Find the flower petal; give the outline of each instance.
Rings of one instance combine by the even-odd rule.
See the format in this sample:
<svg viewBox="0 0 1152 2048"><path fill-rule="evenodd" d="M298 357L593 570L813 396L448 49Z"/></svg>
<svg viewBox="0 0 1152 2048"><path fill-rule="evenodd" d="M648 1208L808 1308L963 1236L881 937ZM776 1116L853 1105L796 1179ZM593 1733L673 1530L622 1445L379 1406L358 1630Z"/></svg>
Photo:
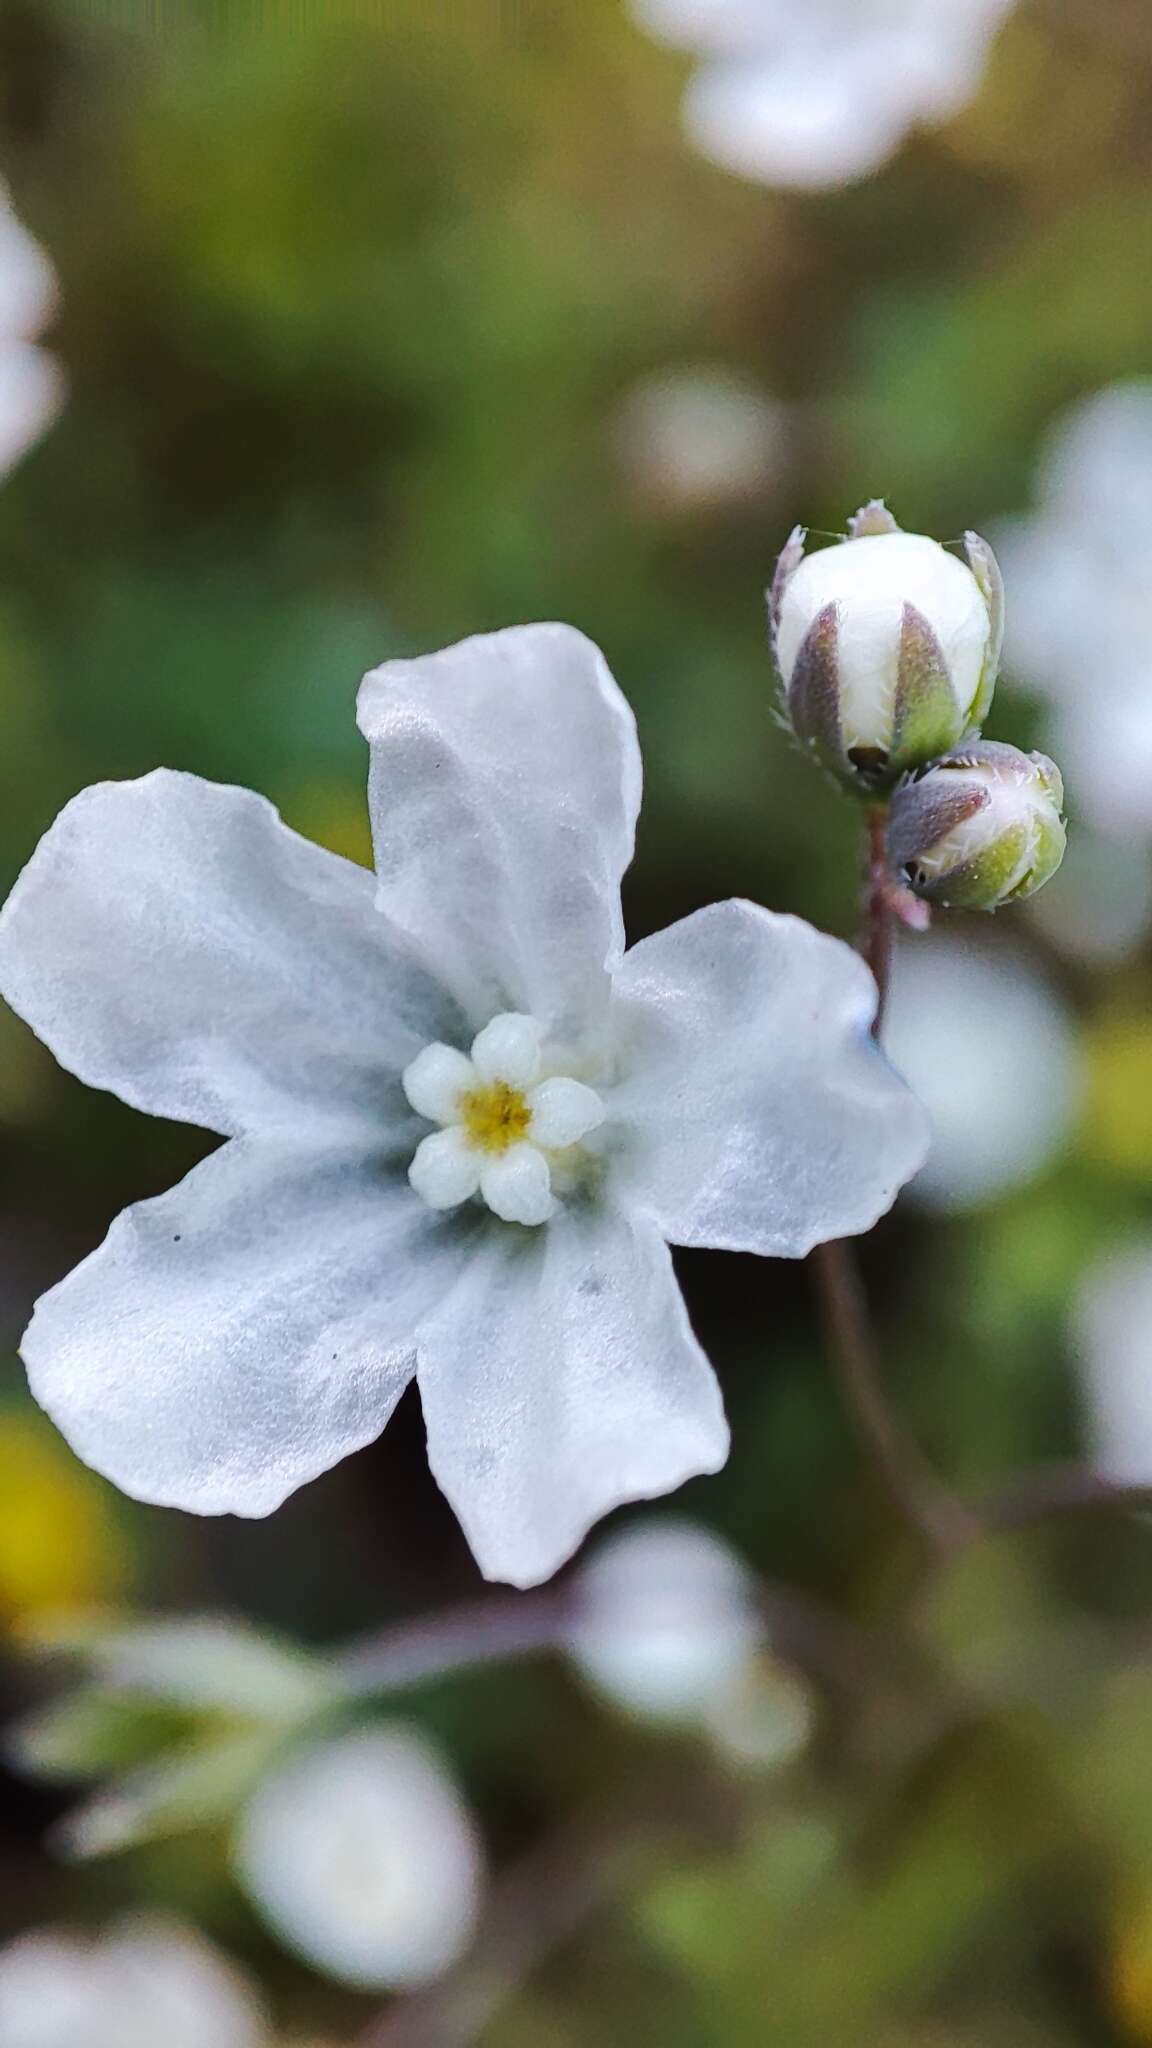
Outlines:
<svg viewBox="0 0 1152 2048"><path fill-rule="evenodd" d="M243 1130L297 1137L312 1123L361 1131L411 1122L398 1082L388 1083L430 1039L459 1035L460 1018L376 909L371 876L289 831L266 799L188 775L159 771L134 782L97 784L72 800L43 839L0 914L0 992L72 1071L139 1108L233 1135Z"/></svg>
<svg viewBox="0 0 1152 2048"><path fill-rule="evenodd" d="M494 1214L506 1222L532 1226L543 1225L555 1212L557 1205L552 1194L550 1169L543 1155L533 1144L519 1142L484 1167L479 1185L484 1199Z"/></svg>
<svg viewBox="0 0 1152 2048"><path fill-rule="evenodd" d="M471 1058L480 1076L487 1082L502 1081L514 1088L527 1088L536 1078L540 1070L542 1029L534 1017L517 1013L504 1013L495 1017L476 1037L471 1048Z"/></svg>
<svg viewBox="0 0 1152 2048"><path fill-rule="evenodd" d="M626 1189L672 1242L803 1257L816 1243L870 1229L926 1157L930 1133L925 1112L868 1036L877 996L869 970L850 948L790 916L775 915L747 902L729 901L702 910L631 949L616 982L618 1033L624 1077L607 1102L609 1118L622 1140L616 1167Z"/></svg>
<svg viewBox="0 0 1152 2048"><path fill-rule="evenodd" d="M450 1126L428 1136L420 1143L408 1169L408 1176L411 1186L427 1205L435 1210L449 1210L470 1199L479 1190L484 1156L470 1141L461 1126Z"/></svg>
<svg viewBox="0 0 1152 2048"><path fill-rule="evenodd" d="M438 1042L425 1047L402 1073L402 1084L409 1103L419 1115L437 1123L448 1124L456 1119L460 1094L478 1086L479 1078L471 1060L456 1048Z"/></svg>
<svg viewBox="0 0 1152 2048"><path fill-rule="evenodd" d="M531 1116L529 1135L533 1143L547 1149L559 1149L576 1143L603 1123L605 1114L603 1100L594 1090L573 1079L558 1076L542 1082L528 1097Z"/></svg>
<svg viewBox="0 0 1152 2048"><path fill-rule="evenodd" d="M571 627L545 623L473 638L436 655L385 664L365 678L358 702L359 723L373 750L369 789L381 907L414 938L478 1028L499 1012L523 1011L537 1018L554 1037L580 1036L605 1013L609 974L624 944L618 885L631 856L641 777L633 718L598 649Z"/></svg>
<svg viewBox="0 0 1152 2048"><path fill-rule="evenodd" d="M82 1459L136 1498L201 1513L268 1514L298 1487L379 1435L413 1370L413 1333L421 1314L450 1287L466 1254L467 1226L437 1218L413 1198L401 1174L369 1158L297 1155L240 1140L222 1147L170 1192L125 1211L102 1246L39 1302L21 1348L33 1392Z"/></svg>
<svg viewBox="0 0 1152 2048"><path fill-rule="evenodd" d="M418 1373L433 1472L457 1512L484 1575L523 1586L543 1581L570 1555L594 1521L621 1502L665 1494L694 1474L719 1470L727 1455L728 1435L718 1383L690 1328L666 1247L653 1226L597 1204L562 1210L540 1232L491 1231L456 1290L420 1328Z"/></svg>

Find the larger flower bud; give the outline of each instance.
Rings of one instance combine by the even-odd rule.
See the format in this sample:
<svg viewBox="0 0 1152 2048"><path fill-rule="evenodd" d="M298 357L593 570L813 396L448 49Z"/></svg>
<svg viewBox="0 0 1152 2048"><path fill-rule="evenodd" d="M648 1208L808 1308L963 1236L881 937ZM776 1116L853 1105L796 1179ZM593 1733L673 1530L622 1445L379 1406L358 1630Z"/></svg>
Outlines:
<svg viewBox="0 0 1152 2048"><path fill-rule="evenodd" d="M903 533L881 503L873 503L855 515L846 540L806 557L803 530L796 529L780 559L770 598L774 650L792 729L840 777L868 793L886 790L904 773L947 751L980 725L989 708L998 669L1003 629L1002 585L993 552L976 534L965 536L966 561L926 536Z"/></svg>
<svg viewBox="0 0 1152 2048"><path fill-rule="evenodd" d="M889 858L919 898L948 907L991 911L1032 894L1056 873L1065 851L1066 833L1062 817L1063 783L1057 766L1041 753L1025 754L1010 745L978 741L940 760L899 787L892 798L888 844Z"/></svg>

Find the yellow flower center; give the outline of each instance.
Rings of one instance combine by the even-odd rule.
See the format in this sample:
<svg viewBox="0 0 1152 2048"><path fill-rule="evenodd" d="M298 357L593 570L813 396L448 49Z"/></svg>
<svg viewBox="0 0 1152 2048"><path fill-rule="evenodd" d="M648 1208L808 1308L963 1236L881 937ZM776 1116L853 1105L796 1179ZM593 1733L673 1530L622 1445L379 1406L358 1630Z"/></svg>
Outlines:
<svg viewBox="0 0 1152 2048"><path fill-rule="evenodd" d="M458 1108L461 1121L471 1143L479 1149L496 1154L502 1153L526 1136L531 1119L531 1112L523 1093L502 1081L496 1082L467 1091L460 1096Z"/></svg>

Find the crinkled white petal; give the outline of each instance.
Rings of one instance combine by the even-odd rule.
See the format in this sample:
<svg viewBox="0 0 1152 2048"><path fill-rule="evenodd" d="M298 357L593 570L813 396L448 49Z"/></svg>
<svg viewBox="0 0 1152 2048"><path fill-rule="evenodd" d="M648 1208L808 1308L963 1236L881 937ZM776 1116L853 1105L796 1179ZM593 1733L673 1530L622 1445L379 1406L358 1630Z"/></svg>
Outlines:
<svg viewBox="0 0 1152 2048"><path fill-rule="evenodd" d="M340 1132L372 1135L409 1129L411 1117L396 1076L424 1044L459 1034L460 1016L375 907L372 876L290 832L264 798L184 774L158 771L136 782L96 784L72 800L43 839L0 913L0 992L70 1070L139 1108L230 1134L252 1130L321 1144Z"/></svg>
<svg viewBox="0 0 1152 2048"><path fill-rule="evenodd" d="M747 902L729 901L702 910L630 950L616 983L617 1016L622 1080L606 1101L616 1150L614 1178L672 1242L801 1257L820 1241L869 1230L924 1160L930 1139L925 1112L868 1035L877 997L871 974L849 947L790 916L775 915Z"/></svg>
<svg viewBox="0 0 1152 2048"><path fill-rule="evenodd" d="M63 372L54 358L32 344L13 342L0 345L0 476L11 470L47 431L63 408L66 388Z"/></svg>
<svg viewBox="0 0 1152 2048"><path fill-rule="evenodd" d="M502 1081L517 1089L527 1088L535 1080L540 1068L542 1032L540 1024L531 1016L515 1013L504 1013L493 1018L476 1037L471 1048L472 1063L484 1081Z"/></svg>
<svg viewBox="0 0 1152 2048"><path fill-rule="evenodd" d="M420 1735L399 1726L362 1729L292 1757L261 1785L241 1819L233 1854L239 1879L278 1935L327 1976L363 1989L412 1988L440 1976L468 1946L482 1894L482 1856L475 1824L439 1757Z"/></svg>
<svg viewBox="0 0 1152 2048"><path fill-rule="evenodd" d="M461 1126L451 1126L428 1136L420 1143L410 1165L408 1176L412 1187L432 1210L449 1210L470 1199L480 1188L484 1154L472 1144Z"/></svg>
<svg viewBox="0 0 1152 2048"><path fill-rule="evenodd" d="M433 1472L457 1512L484 1575L519 1585L537 1584L557 1569L599 1517L621 1502L668 1493L693 1474L717 1471L727 1456L728 1433L717 1381L690 1328L666 1247L653 1224L598 1203L562 1208L543 1231L491 1231L455 1291L420 1328L418 1373Z"/></svg>
<svg viewBox="0 0 1152 2048"><path fill-rule="evenodd" d="M460 1095L478 1085L479 1076L471 1060L456 1048L438 1043L425 1047L402 1073L402 1084L409 1103L418 1114L439 1124L449 1124L456 1118Z"/></svg>
<svg viewBox="0 0 1152 2048"><path fill-rule="evenodd" d="M33 1392L81 1458L136 1498L202 1513L270 1514L295 1489L379 1435L412 1372L414 1331L420 1316L450 1288L467 1254L467 1231L414 1201L401 1171L367 1155L303 1156L234 1140L197 1167L179 1186L120 1215L102 1246L40 1300L21 1347Z"/></svg>
<svg viewBox="0 0 1152 2048"><path fill-rule="evenodd" d="M521 1011L539 1018L549 1036L583 1039L604 1017L610 973L624 946L618 884L631 856L642 775L632 715L597 648L570 627L547 623L477 637L430 657L387 663L365 678L357 705L360 726L371 747L370 797L381 908L417 940L427 960L465 1007L476 1030L499 1012Z"/></svg>
<svg viewBox="0 0 1152 2048"><path fill-rule="evenodd" d="M47 1929L22 1935L0 1951L0 2048L160 2048L260 2048L269 2039L265 2019L246 1981L219 1954L178 1923L144 1917L124 1922L104 1938L91 1940Z"/></svg>
<svg viewBox="0 0 1152 2048"><path fill-rule="evenodd" d="M484 1164L480 1179L480 1188L488 1207L504 1221L534 1226L545 1223L555 1213L557 1206L551 1190L551 1175L547 1160L533 1144L521 1141Z"/></svg>
<svg viewBox="0 0 1152 2048"><path fill-rule="evenodd" d="M533 1143L547 1149L559 1149L576 1143L601 1125L605 1116L603 1100L593 1089L571 1078L558 1076L540 1083L527 1098L531 1116L528 1135Z"/></svg>

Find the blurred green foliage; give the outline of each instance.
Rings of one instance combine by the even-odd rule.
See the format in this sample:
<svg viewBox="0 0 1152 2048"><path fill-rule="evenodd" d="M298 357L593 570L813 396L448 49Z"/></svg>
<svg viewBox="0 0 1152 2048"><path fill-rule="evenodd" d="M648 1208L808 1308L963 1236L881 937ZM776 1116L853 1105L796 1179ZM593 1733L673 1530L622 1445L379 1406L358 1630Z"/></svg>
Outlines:
<svg viewBox="0 0 1152 2048"><path fill-rule="evenodd" d="M683 60L643 39L616 0L328 0L299 5L0 0L0 159L23 215L59 266L69 405L54 432L0 491L0 867L9 882L62 801L87 782L167 764L264 789L300 828L366 858L354 686L381 657L516 620L559 615L598 638L639 715L649 790L627 905L636 935L723 893L748 894L850 933L856 888L850 808L796 761L774 720L761 591L790 525L837 528L859 500L886 492L905 523L948 536L1026 502L1039 434L1060 405L1113 376L1152 371L1152 17L1124 0L1023 5L1002 34L980 99L862 186L814 198L767 193L696 162L679 136ZM912 1687L870 1731L837 1701L808 1767L785 1782L716 1789L714 1839L679 1844L561 1946L484 2034L498 2048L605 2048L626 2039L667 2048L1033 2048L1152 2041L1152 1535L1106 1521L986 1546L924 1603ZM970 1485L1075 1448L1079 1426L1063 1331L1071 1288L1089 1256L1152 1215L1150 961L1136 959L1115 982L1058 968L1082 1027L1094 1092L1079 1148L1037 1184L972 1217L890 1223L868 1254L894 1393L939 1461ZM462 1541L424 1471L417 1417L407 1411L382 1444L260 1526L200 1524L110 1500L73 1585L0 1554L0 1593L12 1625L59 1595L120 1601L129 1570L142 1603L230 1606L321 1641L472 1588ZM736 1429L729 1471L686 1495L764 1569L879 1631L909 1559L831 1390L803 1272L689 1255L682 1266L699 1333L721 1373ZM163 1186L195 1158L198 1140L84 1094L8 1019L0 1020L0 1202L13 1230L0 1258L6 1341L13 1346L33 1293L97 1238L123 1201ZM543 1666L432 1686L408 1702L450 1745L501 1859L632 1780L639 1746ZM288 2022L344 2029L362 2009L291 1968L249 1921L208 1838L144 1849L89 1877L56 1868L37 1846L50 1807L23 1793L3 1847L9 1927L155 1897L182 1905L255 1961ZM757 491L690 506L639 483L620 436L621 409L641 380L702 365L739 373L789 410ZM13 1492L39 1527L81 1516L65 1451L47 1475L15 1437ZM1035 709L1006 692L993 731L1027 740ZM1037 931L1015 923L1007 943L1042 951ZM29 1428L12 1356L13 1428ZM34 1688L14 1655L12 1703Z"/></svg>

